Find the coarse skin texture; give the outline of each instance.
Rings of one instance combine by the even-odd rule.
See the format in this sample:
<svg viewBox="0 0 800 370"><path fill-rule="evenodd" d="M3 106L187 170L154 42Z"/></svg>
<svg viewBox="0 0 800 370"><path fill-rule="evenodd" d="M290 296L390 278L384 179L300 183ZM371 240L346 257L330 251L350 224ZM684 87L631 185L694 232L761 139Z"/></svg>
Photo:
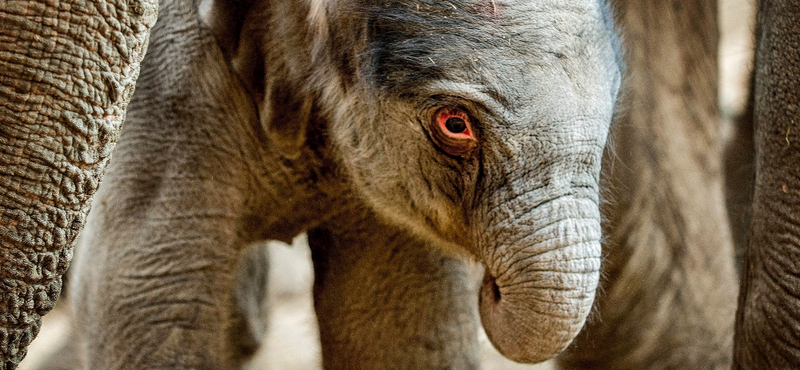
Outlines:
<svg viewBox="0 0 800 370"><path fill-rule="evenodd" d="M732 352L732 338L737 288L732 245L724 205L717 93L717 11L715 2L678 0L654 2L620 0L613 3L626 47L628 70L621 120L613 128L603 173L604 188L611 189L606 206L604 279L597 303L597 317L590 319L584 331L560 359L561 367L579 369L669 369L680 368L693 369L730 368Z"/></svg>
<svg viewBox="0 0 800 370"><path fill-rule="evenodd" d="M734 360L734 369L794 368L800 361L800 252L800 147L800 67L800 2L765 0L760 3L759 9L754 87L755 159L755 178L749 246L746 252L736 325Z"/></svg>
<svg viewBox="0 0 800 370"><path fill-rule="evenodd" d="M517 361L539 362L559 354L580 330L593 302L600 266L599 174L601 158L620 83L620 67L608 10L602 1L384 1L214 2L201 4L202 15L190 0L164 0L115 156L95 200L75 263L73 307L81 355L90 369L235 369L261 338L240 339L258 325L248 325L234 290L237 265L247 244L264 239L288 239L310 228L317 275L315 287L326 368L468 368L476 366L474 302L479 293L467 281L466 256L486 267L478 310L489 337L503 354ZM479 141L477 149L462 157L446 154L431 135L430 117L442 106L468 113ZM378 302L368 286L345 287L358 276L389 289ZM389 337L406 346L383 353ZM380 303L384 306L372 312L359 308ZM392 247L403 263L392 261ZM354 311L367 317L351 320Z"/></svg>
<svg viewBox="0 0 800 370"><path fill-rule="evenodd" d="M149 29L156 20L157 3L149 0L105 1L68 0L60 1L3 0L0 4L0 264L0 369L14 369L26 354L26 347L38 333L42 316L53 307L61 289L61 279L71 260L75 238L82 229L92 196L96 191L118 135L148 41Z"/></svg>

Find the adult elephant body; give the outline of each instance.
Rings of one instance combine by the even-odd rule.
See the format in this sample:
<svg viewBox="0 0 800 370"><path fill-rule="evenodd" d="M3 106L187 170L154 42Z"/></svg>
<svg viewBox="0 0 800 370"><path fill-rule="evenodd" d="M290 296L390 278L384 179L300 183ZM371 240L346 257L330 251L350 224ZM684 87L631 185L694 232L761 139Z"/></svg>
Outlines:
<svg viewBox="0 0 800 370"><path fill-rule="evenodd" d="M25 355L26 347L38 332L42 316L52 308L61 290L61 278L69 263L75 238L83 227L92 196L97 188L122 124L148 41L149 29L156 20L157 4L152 1L11 1L0 2L0 260L2 264L0 277L0 369L13 369Z"/></svg>
<svg viewBox="0 0 800 370"><path fill-rule="evenodd" d="M759 6L755 76L754 80L755 164L755 178L749 243L743 268L736 325L735 349L735 368L794 368L800 360L800 341L797 336L800 320L800 269L797 262L800 257L800 167L800 123L799 96L800 50L797 46L800 39L800 4L796 1L762 1Z"/></svg>

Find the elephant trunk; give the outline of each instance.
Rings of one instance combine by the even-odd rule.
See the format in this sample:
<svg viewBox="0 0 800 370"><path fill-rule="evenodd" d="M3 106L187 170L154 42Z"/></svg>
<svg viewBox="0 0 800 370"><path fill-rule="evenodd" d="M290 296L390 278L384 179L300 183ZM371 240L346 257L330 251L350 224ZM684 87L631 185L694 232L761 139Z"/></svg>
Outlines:
<svg viewBox="0 0 800 370"><path fill-rule="evenodd" d="M66 270L72 255L71 248L89 209L91 198L98 185L119 131L147 44L149 28L155 23L157 4L154 0L121 1L69 1L10 0L0 2L0 144L0 287L0 369L12 369L23 359L27 346L37 334L41 317L52 308L60 292L62 275Z"/></svg>
<svg viewBox="0 0 800 370"><path fill-rule="evenodd" d="M600 218L597 202L590 197L581 198L574 195L557 197L537 206L528 206L519 217L513 211L505 216L492 215L507 222L497 222L486 231L493 239L484 244L483 252L486 271L480 294L480 316L487 335L501 354L515 361L529 363L541 362L553 357L566 348L581 329L591 308L598 283L601 254L600 240L601 236Z"/></svg>

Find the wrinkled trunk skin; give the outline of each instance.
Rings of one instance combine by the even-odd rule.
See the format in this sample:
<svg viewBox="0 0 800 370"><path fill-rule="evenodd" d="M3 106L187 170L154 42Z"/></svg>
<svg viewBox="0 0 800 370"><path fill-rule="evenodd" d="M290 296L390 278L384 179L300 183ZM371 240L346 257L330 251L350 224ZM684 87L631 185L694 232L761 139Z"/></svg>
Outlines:
<svg viewBox="0 0 800 370"><path fill-rule="evenodd" d="M800 264L800 148L800 48L800 1L767 0L760 3L757 40L755 82L755 115L756 180L753 202L749 247L746 252L736 323L734 369L746 369L795 368L800 361Z"/></svg>
<svg viewBox="0 0 800 370"><path fill-rule="evenodd" d="M601 250L600 244L601 232L597 195L571 194L556 198L516 215L512 224L502 222L486 231L494 240L492 251L485 258L487 269L480 293L479 308L483 325L490 340L502 355L519 362L536 363L550 359L566 348L580 331L591 309L599 281Z"/></svg>
<svg viewBox="0 0 800 370"><path fill-rule="evenodd" d="M25 355L27 346L38 332L42 316L53 307L61 289L61 277L71 260L73 243L84 222L92 196L97 188L120 129L148 41L148 33L156 18L157 2L149 0L107 1L70 0L57 2L8 0L0 3L0 262L0 369L14 369Z"/></svg>
<svg viewBox="0 0 800 370"><path fill-rule="evenodd" d="M584 331L559 360L565 368L642 369L686 368L691 369L726 368L730 366L736 290L732 243L724 206L717 100L717 30L715 2L677 0L660 2L619 0L614 3L627 49L628 75L623 119L613 128L603 172L610 200L602 211L607 215L603 288L596 304L599 317L590 321Z"/></svg>

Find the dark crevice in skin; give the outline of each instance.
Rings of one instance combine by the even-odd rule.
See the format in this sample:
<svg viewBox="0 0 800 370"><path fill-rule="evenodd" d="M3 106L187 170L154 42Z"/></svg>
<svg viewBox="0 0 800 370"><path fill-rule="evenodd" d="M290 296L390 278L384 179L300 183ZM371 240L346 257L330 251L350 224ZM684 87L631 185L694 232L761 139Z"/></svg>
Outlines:
<svg viewBox="0 0 800 370"><path fill-rule="evenodd" d="M496 282L495 278L490 274L486 272L483 280L483 284L490 287L492 295L491 294L492 303L497 304L501 301L501 294L500 289ZM481 300L483 297L481 295Z"/></svg>
<svg viewBox="0 0 800 370"><path fill-rule="evenodd" d="M734 118L732 123L735 131L733 137L728 144L724 153L726 196L726 206L734 243L737 266L737 270L741 275L744 256L748 241L752 209L753 188L755 176L754 129L754 82L755 70L750 75L750 87L746 107L740 116Z"/></svg>

